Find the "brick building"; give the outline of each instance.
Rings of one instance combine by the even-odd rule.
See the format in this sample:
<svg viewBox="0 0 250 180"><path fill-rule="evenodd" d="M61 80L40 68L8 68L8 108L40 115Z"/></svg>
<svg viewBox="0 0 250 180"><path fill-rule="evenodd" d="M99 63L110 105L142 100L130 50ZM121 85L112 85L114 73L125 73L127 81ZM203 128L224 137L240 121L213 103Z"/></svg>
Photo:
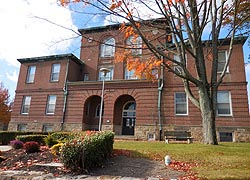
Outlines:
<svg viewBox="0 0 250 180"><path fill-rule="evenodd" d="M202 137L202 123L199 110L188 100L183 88L182 80L171 73L162 70L159 82L142 79L138 79L133 75L134 71L128 71L124 62L115 63L114 60L115 47L129 42L124 40L124 36L119 30L119 25L110 25L112 26L97 27L79 30L85 38L82 42L80 59L71 54L66 54L31 58L17 59L21 64L14 105L9 130L32 131L60 131L85 130L89 129L94 130L98 129L99 124L102 88L103 77L105 81L104 102L102 124L101 129L114 131L117 135L132 136L138 139L159 139L159 129L184 130L191 131L193 137L199 141ZM226 77L219 89L218 96L218 115L216 123L219 140L238 141L250 141L250 118L249 114L245 72L242 46L247 39L244 38L235 40L233 52ZM220 56L222 63L226 55L225 49L229 47L226 40L220 51ZM187 66L193 68L191 56L187 54L188 61ZM103 68L108 68L109 72L104 76L100 69ZM135 53L145 53L140 48L136 48ZM143 41L138 37L137 42Z"/></svg>

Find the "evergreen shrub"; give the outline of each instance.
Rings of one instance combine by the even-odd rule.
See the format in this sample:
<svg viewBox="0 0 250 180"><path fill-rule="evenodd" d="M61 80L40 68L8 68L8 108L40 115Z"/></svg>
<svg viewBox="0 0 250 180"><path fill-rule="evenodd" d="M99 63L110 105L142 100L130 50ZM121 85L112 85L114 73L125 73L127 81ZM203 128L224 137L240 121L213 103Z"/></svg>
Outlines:
<svg viewBox="0 0 250 180"><path fill-rule="evenodd" d="M49 135L44 138L44 143L45 141L46 146L50 147L49 148L58 143L58 142L54 137L53 139L53 135L52 137L50 133Z"/></svg>
<svg viewBox="0 0 250 180"><path fill-rule="evenodd" d="M101 165L102 161L110 156L112 152L113 148L114 137L114 133L112 132L105 131L101 132L93 131L86 131L88 132L77 134L75 138L63 144L62 149L61 147L60 157L65 167L70 169L73 171L85 169L89 169L93 167Z"/></svg>
<svg viewBox="0 0 250 180"><path fill-rule="evenodd" d="M66 142L74 138L75 136L75 134L71 132L55 132L51 134L51 137L55 140L59 142Z"/></svg>
<svg viewBox="0 0 250 180"><path fill-rule="evenodd" d="M46 139L47 135L39 134L33 134L31 135L24 135L16 136L16 140L19 140L25 143L26 142L33 141L37 142L42 145L43 145L45 144L44 139L45 137Z"/></svg>

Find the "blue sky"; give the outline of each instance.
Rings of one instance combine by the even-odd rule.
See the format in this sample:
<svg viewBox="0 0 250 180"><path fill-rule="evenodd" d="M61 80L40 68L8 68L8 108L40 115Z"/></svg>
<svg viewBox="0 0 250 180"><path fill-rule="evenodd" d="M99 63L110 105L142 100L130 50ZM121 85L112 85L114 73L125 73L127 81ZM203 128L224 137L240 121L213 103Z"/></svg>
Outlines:
<svg viewBox="0 0 250 180"><path fill-rule="evenodd" d="M57 0L16 0L14 1L5 1L1 2L0 13L1 30L0 37L0 80L9 91L12 99L14 97L20 64L17 60L19 58L24 58L66 53L72 53L79 57L80 38L74 32L59 27L36 17L44 18L63 26L74 30L94 26L104 25L104 17L98 14L97 10L93 10L89 7L83 9L80 7L76 10L90 13L91 14L86 14L69 11L68 8L58 5ZM250 54L250 49L246 42L244 48L245 61L247 61ZM250 67L249 63L246 67L246 71L247 81L250 81ZM248 85L248 94L250 98L250 85Z"/></svg>

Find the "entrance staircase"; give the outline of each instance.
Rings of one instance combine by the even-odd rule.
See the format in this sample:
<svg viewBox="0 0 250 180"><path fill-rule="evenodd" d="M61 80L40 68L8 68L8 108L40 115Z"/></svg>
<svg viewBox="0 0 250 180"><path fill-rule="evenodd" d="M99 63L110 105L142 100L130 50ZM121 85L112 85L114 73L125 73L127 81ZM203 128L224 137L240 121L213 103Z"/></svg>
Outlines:
<svg viewBox="0 0 250 180"><path fill-rule="evenodd" d="M114 140L121 140L134 141L138 141L138 138L134 136L128 135L115 135Z"/></svg>

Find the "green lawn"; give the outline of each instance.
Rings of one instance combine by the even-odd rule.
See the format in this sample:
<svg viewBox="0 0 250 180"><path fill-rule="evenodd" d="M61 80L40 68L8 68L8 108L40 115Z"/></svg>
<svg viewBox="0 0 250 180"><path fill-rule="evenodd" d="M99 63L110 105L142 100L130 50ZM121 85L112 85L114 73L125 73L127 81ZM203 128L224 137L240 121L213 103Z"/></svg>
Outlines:
<svg viewBox="0 0 250 180"><path fill-rule="evenodd" d="M250 143L219 143L221 144L216 146L210 145L205 145L196 143L190 144L166 144L163 142L151 142L129 141L116 141L114 144L114 149L120 149L133 150L135 156L152 158L163 159L166 155L170 155L173 160L194 163L192 162L198 163L198 167L193 168L193 171L198 173L198 177L201 179L221 180L244 179L250 179Z"/></svg>

